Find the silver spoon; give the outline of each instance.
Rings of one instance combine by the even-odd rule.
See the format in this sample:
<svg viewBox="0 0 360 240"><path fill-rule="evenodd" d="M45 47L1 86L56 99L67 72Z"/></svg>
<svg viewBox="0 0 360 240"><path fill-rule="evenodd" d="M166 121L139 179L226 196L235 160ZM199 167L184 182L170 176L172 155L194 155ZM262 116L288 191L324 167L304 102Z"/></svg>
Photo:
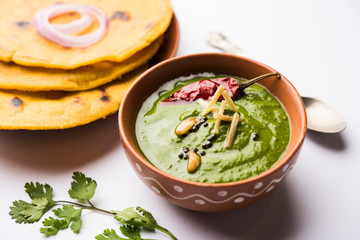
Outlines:
<svg viewBox="0 0 360 240"><path fill-rule="evenodd" d="M307 116L307 129L315 131L325 133L337 133L343 131L346 127L347 124L345 118L335 109L319 99L307 97L302 97L303 102L306 110ZM231 43L223 34L214 32L210 33L207 40L208 44L225 52L233 54L245 56L244 51L240 48Z"/></svg>
<svg viewBox="0 0 360 240"><path fill-rule="evenodd" d="M346 127L346 121L342 115L335 109L326 103L320 100L315 98L305 97L301 96L306 109L307 117L308 129L313 130L318 132L331 133L335 133L343 131Z"/></svg>

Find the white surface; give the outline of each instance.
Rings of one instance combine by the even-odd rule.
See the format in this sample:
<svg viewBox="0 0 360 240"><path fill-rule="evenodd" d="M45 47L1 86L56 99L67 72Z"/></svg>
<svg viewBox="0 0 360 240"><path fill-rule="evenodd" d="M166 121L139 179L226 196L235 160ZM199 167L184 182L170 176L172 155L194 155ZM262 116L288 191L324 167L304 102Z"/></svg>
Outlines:
<svg viewBox="0 0 360 240"><path fill-rule="evenodd" d="M0 180L1 192L0 205L1 239L47 239L39 233L41 223L24 225L16 224L7 213L13 200L28 199L23 187L25 182L34 181L50 184L54 189L54 199L68 199L67 194L73 171L81 171L98 181L98 187L92 202L102 208L118 210L139 205L152 212L159 223L172 231L181 240L204 239L308 239L360 239L359 217L360 213L360 190L359 106L360 80L359 62L360 50L360 1L314 1L258 0L252 1L226 0L173 0L173 8L180 22L181 32L179 55L215 51L204 42L209 31L221 31L253 57L276 69L288 78L303 96L317 96L340 110L348 121L347 129L340 134L330 135L308 132L298 163L286 180L272 195L251 206L231 212L211 214L188 211L169 204L143 185L130 167L124 154L119 137L116 115L82 127L64 131L0 131ZM77 236L67 229L48 239L92 239L106 228L118 229L119 225L112 217L84 210L82 231ZM144 233L144 237L156 239L171 239L161 233Z"/></svg>

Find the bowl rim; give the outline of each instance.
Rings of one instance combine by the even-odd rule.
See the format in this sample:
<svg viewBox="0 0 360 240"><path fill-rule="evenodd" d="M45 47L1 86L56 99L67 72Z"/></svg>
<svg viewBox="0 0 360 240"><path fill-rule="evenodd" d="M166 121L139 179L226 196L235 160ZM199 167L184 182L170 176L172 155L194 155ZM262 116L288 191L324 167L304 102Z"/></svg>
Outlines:
<svg viewBox="0 0 360 240"><path fill-rule="evenodd" d="M155 69L174 61L179 61L183 59L201 56L208 56L210 55L241 58L246 61L248 61L275 72L276 70L256 60L247 57L225 53L209 52L207 53L195 53L171 58L163 61L149 68L138 77L127 90L121 103L119 110L118 118L119 130L122 143L140 162L153 171L165 178L169 178L173 181L187 185L191 185L199 187L222 188L243 185L257 181L277 171L285 165L295 154L301 147L304 141L307 129L307 118L305 108L300 95L296 89L290 81L280 73L282 79L291 87L295 94L297 99L301 105L301 110L299 116L303 124L301 124L300 135L291 151L285 156L281 157L277 163L272 167L259 175L238 181L222 183L206 183L187 180L174 176L162 171L149 162L142 153L137 152L133 147L128 140L123 127L122 114L125 102L132 90L147 74Z"/></svg>

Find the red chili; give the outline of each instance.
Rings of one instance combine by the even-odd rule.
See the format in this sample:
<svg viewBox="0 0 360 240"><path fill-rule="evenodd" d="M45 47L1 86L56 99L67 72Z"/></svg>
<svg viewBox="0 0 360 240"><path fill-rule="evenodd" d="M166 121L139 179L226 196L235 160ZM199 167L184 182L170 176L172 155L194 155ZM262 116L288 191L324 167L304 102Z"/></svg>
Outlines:
<svg viewBox="0 0 360 240"><path fill-rule="evenodd" d="M233 78L229 77L222 78L212 79L207 79L192 83L185 86L176 92L170 97L162 101L165 102L174 102L182 100L183 101L194 101L200 98L205 100L209 100L214 94L219 86L223 85L233 99L235 99L241 92L239 88L237 80ZM224 100L221 96L218 101Z"/></svg>

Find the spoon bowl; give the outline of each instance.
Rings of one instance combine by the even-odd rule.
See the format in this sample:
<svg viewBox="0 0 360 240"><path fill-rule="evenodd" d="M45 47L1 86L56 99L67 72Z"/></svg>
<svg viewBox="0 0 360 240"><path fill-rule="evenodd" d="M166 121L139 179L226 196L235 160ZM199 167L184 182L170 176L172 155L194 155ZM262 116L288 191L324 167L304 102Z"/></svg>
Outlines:
<svg viewBox="0 0 360 240"><path fill-rule="evenodd" d="M301 96L307 113L307 128L314 131L326 133L335 133L343 131L346 127L346 122L343 116L335 109L326 103L320 100L315 98L305 97Z"/></svg>

